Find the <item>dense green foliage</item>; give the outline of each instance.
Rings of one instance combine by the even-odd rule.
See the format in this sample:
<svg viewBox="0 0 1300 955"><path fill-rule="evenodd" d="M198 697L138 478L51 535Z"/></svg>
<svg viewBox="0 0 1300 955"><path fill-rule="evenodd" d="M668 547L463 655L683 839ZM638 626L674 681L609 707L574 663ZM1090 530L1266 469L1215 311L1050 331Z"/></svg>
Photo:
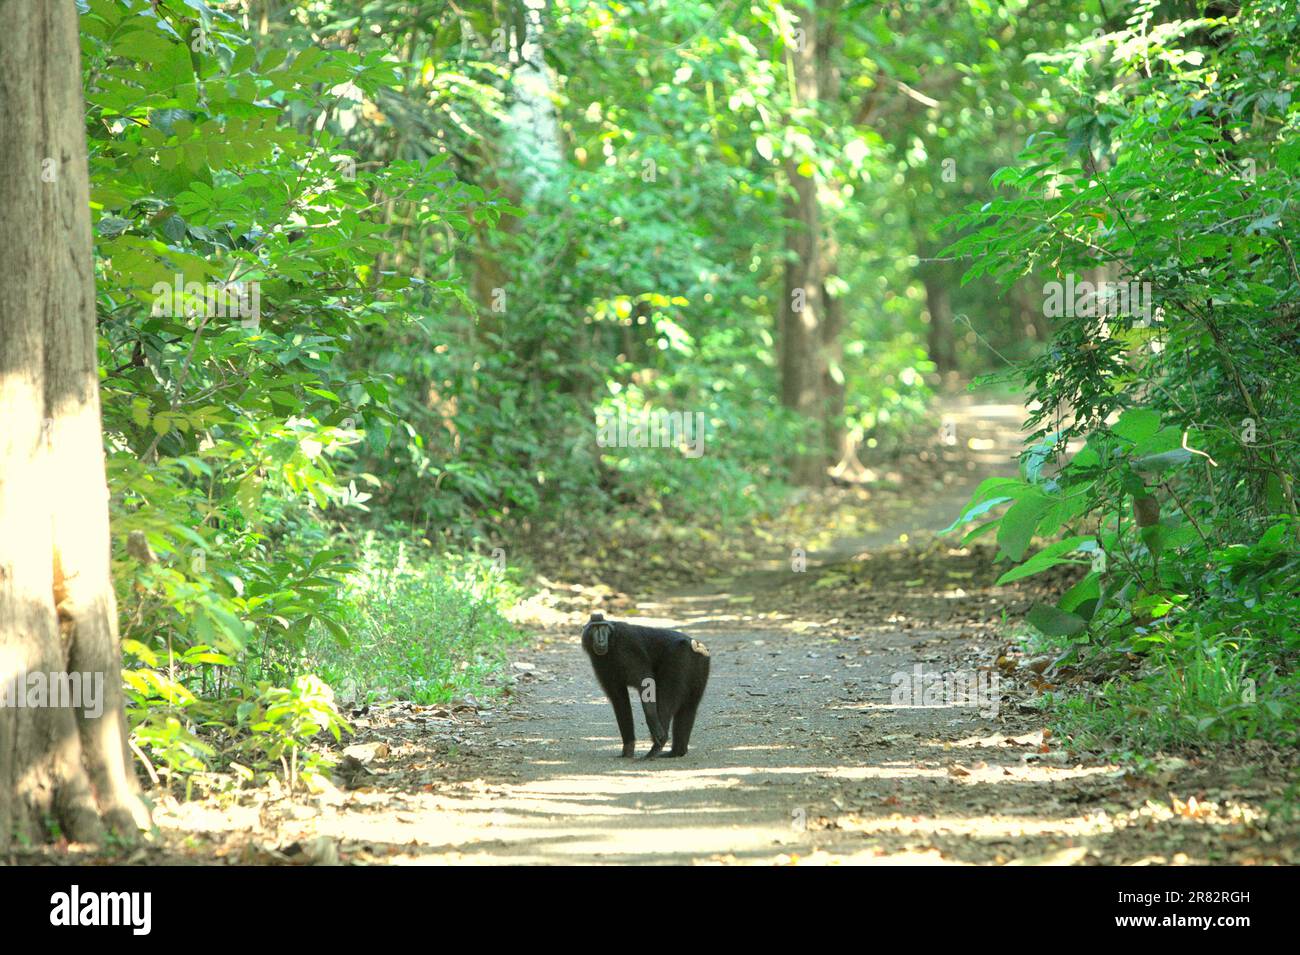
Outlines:
<svg viewBox="0 0 1300 955"><path fill-rule="evenodd" d="M1299 111L1292 99L1300 13L1292 3L1246 3L1238 17L1162 19L1154 3L1139 4L1127 23L1042 61L1067 78L1077 112L1064 130L1036 135L1016 165L994 175L1009 193L961 220L975 229L953 248L977 253L969 277L1045 268L1138 283L1142 307L1082 309L1059 319L1051 348L1029 366L1038 442L1023 458L1022 480L986 482L966 518L1011 505L967 536L995 530L1002 555L1018 565L1002 578L1012 580L1067 561L1089 565L1089 572L1053 607L1038 607L1029 620L1049 640L1069 647L1063 661L1096 661L1136 673L1106 684L1095 703L1070 703L1071 726L1146 744L1262 734L1292 738L1297 728L1295 661L1300 650L1300 553L1295 488L1300 360L1297 320L1300 282L1294 250L1298 237L1290 206L1296 191ZM1063 538L1025 559L1034 536ZM1083 446L1066 458L1071 440Z"/></svg>
<svg viewBox="0 0 1300 955"><path fill-rule="evenodd" d="M865 458L900 447L948 377L1023 363L1038 410L1022 479L983 487L971 512L1023 575L1066 560L1094 567L1057 607L1037 609L1030 621L1074 656L1141 662L1140 683L1115 682L1086 711L1112 736L1140 712L1161 738L1183 741L1294 728L1297 374L1295 224L1295 5L1257 0L1235 14L1203 14L1195 3L813 3L553 0L538 17L522 2L86 0L80 4L96 241L101 373L119 594L137 753L160 778L232 768L244 775L312 771L303 743L346 727L334 702L403 697L429 703L489 692L513 631L500 611L519 595L518 540L541 529L633 516L712 531L753 520L784 493L789 452L845 430ZM819 422L783 406L780 319L790 254L792 183L814 180L827 293L843 319L825 370L843 397ZM1043 282L1099 274L1151 284L1152 321L1046 314ZM701 417L705 452L634 453L598 442L599 423L651 409ZM819 97L801 99L797 63L805 17L817 18Z"/></svg>
<svg viewBox="0 0 1300 955"><path fill-rule="evenodd" d="M422 226L456 233L494 224L507 205L448 173L443 156L369 166L341 148L332 133L294 122L330 91L339 100L396 87L401 77L377 55L366 58L313 48L259 51L231 18L208 12L194 19L143 3L98 2L83 17L93 202L97 210L102 382L116 537L148 545L123 548L118 573L125 647L141 666L128 673L141 752L167 770L192 770L210 759L271 768L315 730L340 728L327 688L302 673L301 656L314 633L349 643L352 617L371 608L340 584L357 560L333 536L325 515L365 510L378 479L356 466L366 436L399 427L388 380L340 357L398 313L460 289L447 279L418 283L383 269L385 204L402 200ZM232 749L219 753L194 730L216 725L233 731ZM452 656L427 634L431 655Z"/></svg>

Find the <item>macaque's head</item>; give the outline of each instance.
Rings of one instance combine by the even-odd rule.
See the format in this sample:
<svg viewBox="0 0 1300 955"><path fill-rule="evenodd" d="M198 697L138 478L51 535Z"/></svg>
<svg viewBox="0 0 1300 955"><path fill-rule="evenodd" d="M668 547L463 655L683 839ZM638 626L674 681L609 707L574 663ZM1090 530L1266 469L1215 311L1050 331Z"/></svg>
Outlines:
<svg viewBox="0 0 1300 955"><path fill-rule="evenodd" d="M583 638L584 644L590 634L591 650L595 655L602 656L607 655L609 648L609 639L613 628L606 622L602 613L596 612L591 614L590 620L583 630Z"/></svg>

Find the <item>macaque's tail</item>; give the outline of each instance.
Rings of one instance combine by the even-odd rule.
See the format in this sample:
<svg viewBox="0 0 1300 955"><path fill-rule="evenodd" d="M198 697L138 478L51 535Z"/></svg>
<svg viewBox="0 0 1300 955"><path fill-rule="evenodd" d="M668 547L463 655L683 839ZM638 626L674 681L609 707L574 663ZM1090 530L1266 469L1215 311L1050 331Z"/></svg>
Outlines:
<svg viewBox="0 0 1300 955"><path fill-rule="evenodd" d="M693 683L690 702L698 704L703 695L708 679L711 667L711 659L707 647L697 640L692 640L692 648L699 668L700 676L697 689Z"/></svg>

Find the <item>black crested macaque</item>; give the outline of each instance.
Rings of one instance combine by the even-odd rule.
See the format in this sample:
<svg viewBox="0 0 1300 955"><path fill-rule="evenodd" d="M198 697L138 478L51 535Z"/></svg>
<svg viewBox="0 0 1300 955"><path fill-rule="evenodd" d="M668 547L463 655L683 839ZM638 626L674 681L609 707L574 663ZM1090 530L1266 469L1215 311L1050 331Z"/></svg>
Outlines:
<svg viewBox="0 0 1300 955"><path fill-rule="evenodd" d="M653 738L653 746L644 758L651 759L660 755L671 734L672 748L665 756L679 757L686 755L696 713L708 680L710 663L708 651L703 644L678 631L605 620L601 613L593 613L582 633L582 645L591 660L598 681L613 706L623 742L622 758L634 757L636 742L632 708L627 689L634 689L642 701L645 718Z"/></svg>

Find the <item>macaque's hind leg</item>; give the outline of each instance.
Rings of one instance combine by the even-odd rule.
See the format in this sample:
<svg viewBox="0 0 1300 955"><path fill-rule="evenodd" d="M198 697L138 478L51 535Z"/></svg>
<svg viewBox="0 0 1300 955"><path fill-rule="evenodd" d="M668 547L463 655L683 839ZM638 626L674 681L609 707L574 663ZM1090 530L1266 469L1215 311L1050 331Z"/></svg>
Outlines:
<svg viewBox="0 0 1300 955"><path fill-rule="evenodd" d="M690 681L685 699L675 715L672 730L672 749L668 755L672 757L681 757L687 754L689 742L698 707L706 687L709 671L709 658L706 651L695 650L690 673Z"/></svg>
<svg viewBox="0 0 1300 955"><path fill-rule="evenodd" d="M662 720L662 712L656 699L647 699L643 694L642 699L644 714L652 736L653 745L644 758L651 759L659 755L668 741L668 727ZM668 723L672 723L670 718Z"/></svg>
<svg viewBox="0 0 1300 955"><path fill-rule="evenodd" d="M662 734L654 731L655 744L647 758L659 755L671 737L676 739L677 727L683 705L691 690L690 683L692 656L688 649L687 653L675 653L661 664L654 687L656 700L652 701L643 697L648 723L650 723L650 710L654 707L662 729Z"/></svg>
<svg viewBox="0 0 1300 955"><path fill-rule="evenodd" d="M669 741L671 728L683 697L683 686L682 675L671 668L667 668L642 692L643 709L653 737L653 746L645 758L653 758L659 755Z"/></svg>
<svg viewBox="0 0 1300 955"><path fill-rule="evenodd" d="M672 731L672 749L666 756L679 757L687 755L689 741L696 715L699 699L688 701L682 705L675 716Z"/></svg>

